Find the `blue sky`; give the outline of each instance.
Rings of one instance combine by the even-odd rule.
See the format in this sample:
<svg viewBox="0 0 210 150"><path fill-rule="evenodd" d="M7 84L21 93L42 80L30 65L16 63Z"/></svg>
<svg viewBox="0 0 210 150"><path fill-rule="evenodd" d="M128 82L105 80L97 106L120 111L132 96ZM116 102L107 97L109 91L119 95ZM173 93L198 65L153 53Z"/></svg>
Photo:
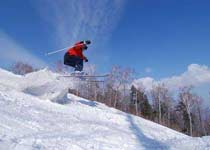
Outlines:
<svg viewBox="0 0 210 150"><path fill-rule="evenodd" d="M124 58L124 65L129 64L130 67L134 65L141 73L145 67L150 67L153 71L153 75L160 77L164 77L169 75L178 74L184 71L189 64L194 63L209 65L209 61L210 47L209 43L210 35L210 13L209 8L210 2L206 1L197 1L193 0L187 1L180 0L172 1L163 0L153 1L149 0L149 1L137 1L128 3L126 10L118 27L113 34L112 42L114 50L115 49L119 49L119 51L115 51L114 56L119 52L120 57ZM115 61L118 63L123 62L119 59ZM118 47L120 43L120 47Z"/></svg>
<svg viewBox="0 0 210 150"><path fill-rule="evenodd" d="M61 0L57 1L45 0L6 0L1 1L0 10L1 17L0 22L0 44L1 60L0 67L9 68L12 62L19 60L29 61L38 66L53 66L54 62L63 58L64 52L54 55L46 57L44 53L69 46L79 40L90 39L94 42L89 48L86 54L89 59L89 63L95 64L99 73L109 71L112 65L119 65L135 69L139 78L150 77L155 80L162 80L176 76L181 77L184 73L189 74L194 71L189 69L191 64L198 64L195 70L203 69L202 71L206 72L207 79L202 82L206 86L209 82L208 74L210 63L209 59L210 53L210 8L210 1L206 0L109 0Z"/></svg>

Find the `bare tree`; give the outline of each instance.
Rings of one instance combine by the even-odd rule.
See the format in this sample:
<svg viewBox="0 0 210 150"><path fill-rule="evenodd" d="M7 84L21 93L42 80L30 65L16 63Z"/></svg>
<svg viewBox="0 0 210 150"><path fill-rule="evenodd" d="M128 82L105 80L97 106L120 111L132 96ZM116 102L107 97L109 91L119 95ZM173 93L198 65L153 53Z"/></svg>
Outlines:
<svg viewBox="0 0 210 150"><path fill-rule="evenodd" d="M169 91L165 85L161 83L158 84L153 86L151 91L150 92L153 103L153 105L154 115L157 116L158 120L158 123L162 124L164 123L170 126L170 119L172 107L172 97Z"/></svg>
<svg viewBox="0 0 210 150"><path fill-rule="evenodd" d="M207 130L207 135L209 135L210 133L210 112L208 110L207 113L205 121L205 126Z"/></svg>
<svg viewBox="0 0 210 150"><path fill-rule="evenodd" d="M161 123L162 114L161 111L161 86L160 84L156 86L153 86L151 91L151 95L153 102L153 108L155 112L155 114L158 113L158 122Z"/></svg>
<svg viewBox="0 0 210 150"><path fill-rule="evenodd" d="M132 84L131 91L131 106L134 105L135 105L135 109L137 117L139 114L139 109L138 105L139 105L138 97L138 93L137 88L133 85Z"/></svg>
<svg viewBox="0 0 210 150"><path fill-rule="evenodd" d="M164 119L165 117L164 122L164 123L168 124L166 125L170 127L171 125L170 121L171 119L171 112L173 111L172 104L173 106L172 100L173 102L173 98L172 95L167 88L163 85L162 84L161 93L161 111L163 115L162 116Z"/></svg>
<svg viewBox="0 0 210 150"><path fill-rule="evenodd" d="M162 87L164 87L160 84L157 85L152 87L151 94L153 102L153 106L155 111L155 115L157 111L158 114L158 123L161 123L162 116L161 101Z"/></svg>
<svg viewBox="0 0 210 150"><path fill-rule="evenodd" d="M24 63L20 61L16 62L12 67L12 70L15 74L24 75L28 73L30 73L36 70L37 69L35 69L30 65L26 63Z"/></svg>
<svg viewBox="0 0 210 150"><path fill-rule="evenodd" d="M123 91L123 97L125 97L126 93L126 89L129 89L128 85L129 85L132 79L132 76L134 71L132 69L128 68L126 68L124 69L119 66L114 66L111 71L110 75L107 82L108 82L108 85L112 87L111 90L112 88L115 92L114 97L114 106L116 109L118 102L118 98L120 95L118 94L122 93L119 91Z"/></svg>
<svg viewBox="0 0 210 150"><path fill-rule="evenodd" d="M195 95L195 111L196 111L195 113L197 114L198 122L197 129L198 135L207 135L207 133L206 129L204 125L204 121L203 117L204 113L202 105L203 99L200 97Z"/></svg>
<svg viewBox="0 0 210 150"><path fill-rule="evenodd" d="M195 100L196 98L194 94L192 94L191 89L192 91L192 87L185 87L183 88L182 88L180 93L179 96L180 101L183 105L188 117L189 121L189 127L190 128L189 131L190 129L189 133L191 137L193 135L193 131L192 116L192 112L195 104Z"/></svg>
<svg viewBox="0 0 210 150"><path fill-rule="evenodd" d="M135 106L135 113L138 117L139 115L145 118L150 119L151 117L152 109L150 103L149 105L149 101L144 89L140 87L137 89L133 84L131 88L130 101L131 99L130 104L132 106L130 107Z"/></svg>

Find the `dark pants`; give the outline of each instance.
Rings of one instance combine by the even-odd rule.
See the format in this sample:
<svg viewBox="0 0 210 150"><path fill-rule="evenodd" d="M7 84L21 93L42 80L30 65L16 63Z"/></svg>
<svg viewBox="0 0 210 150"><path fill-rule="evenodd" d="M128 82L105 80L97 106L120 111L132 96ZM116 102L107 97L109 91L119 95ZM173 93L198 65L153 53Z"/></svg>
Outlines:
<svg viewBox="0 0 210 150"><path fill-rule="evenodd" d="M83 59L79 58L81 57L74 56L70 56L67 52L64 56L64 64L75 68L75 71L82 71L83 69Z"/></svg>

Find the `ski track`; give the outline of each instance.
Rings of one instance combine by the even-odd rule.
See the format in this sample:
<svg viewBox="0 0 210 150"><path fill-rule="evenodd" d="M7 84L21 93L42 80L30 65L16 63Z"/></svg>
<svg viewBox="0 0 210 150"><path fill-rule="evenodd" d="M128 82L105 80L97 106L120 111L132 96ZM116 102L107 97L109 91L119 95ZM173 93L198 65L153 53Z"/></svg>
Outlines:
<svg viewBox="0 0 210 150"><path fill-rule="evenodd" d="M23 76L18 76L4 70L0 69L0 140L0 150L90 150L142 150L147 149L156 150L160 149L167 150L169 149L174 150L210 150L210 137L197 138L193 138L142 118L127 114L100 103L87 100L67 93L67 87L73 87L77 84L71 79L57 79L58 74L56 74L46 69ZM62 105L55 102L57 102L64 100L66 104Z"/></svg>

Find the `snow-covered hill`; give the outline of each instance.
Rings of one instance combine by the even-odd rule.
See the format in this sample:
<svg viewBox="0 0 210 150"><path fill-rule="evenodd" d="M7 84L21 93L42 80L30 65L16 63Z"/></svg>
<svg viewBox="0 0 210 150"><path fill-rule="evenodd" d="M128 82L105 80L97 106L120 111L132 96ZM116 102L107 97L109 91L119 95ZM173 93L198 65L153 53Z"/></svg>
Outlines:
<svg viewBox="0 0 210 150"><path fill-rule="evenodd" d="M130 150L153 149L176 149L191 150L196 149L204 150L210 149L210 137L196 138L192 138L147 120L127 114L99 103L87 100L67 93L67 88L75 86L75 81L68 79L58 79L56 74L46 69L23 76L15 75L7 71L0 69L0 150L29 150L34 149L43 150L47 149L48 150L87 150L91 149L102 150ZM67 101L66 105L55 103L57 101Z"/></svg>

